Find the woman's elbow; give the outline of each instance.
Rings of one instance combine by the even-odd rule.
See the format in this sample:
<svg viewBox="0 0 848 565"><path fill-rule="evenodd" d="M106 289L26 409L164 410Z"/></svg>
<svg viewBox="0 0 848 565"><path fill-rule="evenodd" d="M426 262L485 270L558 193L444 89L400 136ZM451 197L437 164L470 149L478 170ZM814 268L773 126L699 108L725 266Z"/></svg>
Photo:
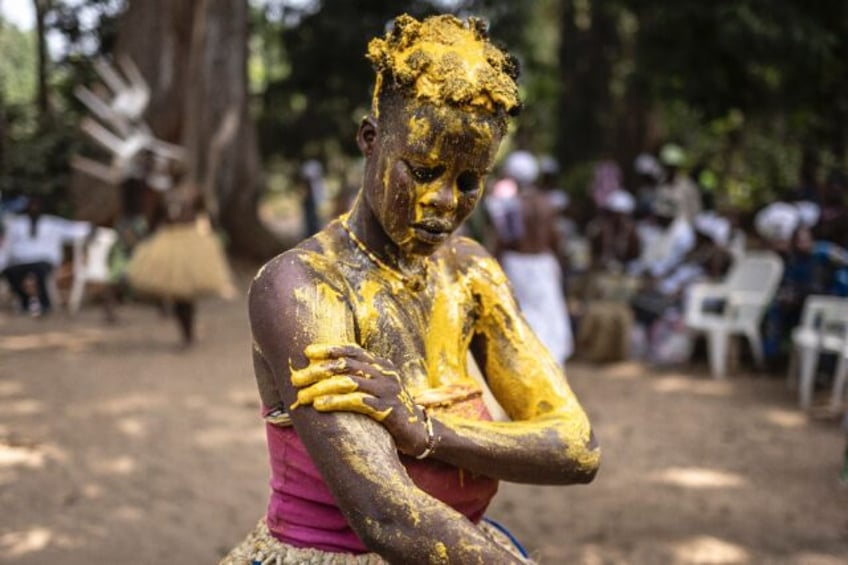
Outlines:
<svg viewBox="0 0 848 565"><path fill-rule="evenodd" d="M598 460L589 465L581 465L576 467L572 474L572 484L590 484L595 478L600 466L599 457Z"/></svg>
<svg viewBox="0 0 848 565"><path fill-rule="evenodd" d="M594 435L592 433L589 440L579 442L580 445L566 449L566 457L567 457L565 478L567 484L587 484L593 481L600 467L601 455L601 449Z"/></svg>

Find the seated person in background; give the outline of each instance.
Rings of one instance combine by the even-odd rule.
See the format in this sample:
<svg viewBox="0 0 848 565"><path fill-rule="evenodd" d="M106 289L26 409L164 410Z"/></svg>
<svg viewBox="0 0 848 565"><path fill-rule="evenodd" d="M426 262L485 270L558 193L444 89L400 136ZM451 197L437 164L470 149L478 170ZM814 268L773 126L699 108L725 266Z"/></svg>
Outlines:
<svg viewBox="0 0 848 565"><path fill-rule="evenodd" d="M365 157L363 186L351 211L308 240L264 265L251 286L249 301L256 376L264 409L271 464L271 498L267 513L252 535L226 558L223 563L526 563L506 536L481 519L500 480L544 484L588 483L596 473L600 454L587 418L559 367L523 319L498 263L478 244L454 234L482 196L484 181L511 116L519 109L514 60L487 41L482 22L438 15L422 22L401 15L384 38L371 41L367 54L378 72L371 112L361 123L356 140ZM467 370L467 354L472 353L492 392L512 420L493 423L481 398L481 388Z"/></svg>
<svg viewBox="0 0 848 565"><path fill-rule="evenodd" d="M689 285L700 280L709 280L716 281L722 279L728 271L734 258L728 248L730 241L732 228L730 223L727 219L712 213L703 213L696 216L694 223L695 246L687 255L683 262L658 284L659 291L668 296L674 296L679 300Z"/></svg>
<svg viewBox="0 0 848 565"><path fill-rule="evenodd" d="M678 212L689 222L693 222L695 217L703 211L703 204L700 189L690 177L683 172L682 168L688 158L681 147L673 143L666 143L660 151L660 160L665 170L664 180L657 189L657 199L670 199L674 201Z"/></svg>
<svg viewBox="0 0 848 565"><path fill-rule="evenodd" d="M683 261L663 278L654 281L653 286L644 289L634 296L631 304L637 321L636 334L640 349L640 355L658 364L672 364L688 361L691 354L693 342L685 326L683 315L688 292L693 283L705 281L718 281L724 277L732 264L733 256L728 247L731 234L731 224L728 220L713 213L702 213L695 217L695 247L688 253Z"/></svg>
<svg viewBox="0 0 848 565"><path fill-rule="evenodd" d="M695 246L686 256L683 261L662 278L655 280L654 284L644 289L633 297L632 304L637 320L648 329L661 317L673 308L678 312L682 311L687 291L691 284L706 280L717 281L724 277L731 265L733 258L727 247L730 238L731 228L729 221L714 214L702 213L695 217Z"/></svg>
<svg viewBox="0 0 848 565"><path fill-rule="evenodd" d="M646 276L653 280L661 279L682 263L695 244L695 236L690 223L682 213L673 199L659 197L655 202L652 216L658 228L658 232L649 242L643 243L640 257L628 265L628 270L631 274L639 276Z"/></svg>
<svg viewBox="0 0 848 565"><path fill-rule="evenodd" d="M43 197L37 195L30 198L25 214L13 217L7 221L5 240L7 251L6 267L2 272L18 299L21 311L37 315L50 313L52 307L48 285L48 278L53 271L63 260L63 245L88 237L92 232L92 225L86 222L77 222L42 213L44 204ZM26 289L26 282L29 277L34 278L37 291L37 301L32 299Z"/></svg>
<svg viewBox="0 0 848 565"><path fill-rule="evenodd" d="M580 314L577 335L577 351L581 359L596 362L612 362L627 359L630 354L630 338L634 318L627 302L638 284L638 279L622 272L626 264L639 256L640 241L632 215L635 209L635 198L628 192L620 188L609 194L600 207L599 214L586 228L586 236L589 240L592 253L592 270L583 277L582 291L568 298L582 299L577 310Z"/></svg>
<svg viewBox="0 0 848 565"><path fill-rule="evenodd" d="M639 216L653 209L654 204L657 194L658 187L664 177L665 172L657 159L649 153L641 153L634 159L634 171L636 175L636 211Z"/></svg>
<svg viewBox="0 0 848 565"><path fill-rule="evenodd" d="M812 231L819 219L819 207L811 202L798 202L794 203L776 202L759 212L756 218L756 226L759 233L784 260L784 272L774 300L766 315L764 333L764 354L775 365L779 365L788 352L788 343L791 330L799 323L804 302L810 294L848 296L848 251L829 241L813 240Z"/></svg>
<svg viewBox="0 0 848 565"><path fill-rule="evenodd" d="M592 252L593 268L597 270L620 272L626 264L638 258L640 253L640 241L632 215L635 209L635 199L630 193L622 189L618 189L607 198L597 217L590 222L586 229L586 236L589 240Z"/></svg>

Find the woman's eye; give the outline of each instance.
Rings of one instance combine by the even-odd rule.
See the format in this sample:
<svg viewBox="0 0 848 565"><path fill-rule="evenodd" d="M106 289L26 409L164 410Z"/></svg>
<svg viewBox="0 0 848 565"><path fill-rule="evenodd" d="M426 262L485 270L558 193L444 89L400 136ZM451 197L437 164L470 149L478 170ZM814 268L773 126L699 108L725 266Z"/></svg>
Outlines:
<svg viewBox="0 0 848 565"><path fill-rule="evenodd" d="M478 190L480 187L481 176L476 173L468 171L460 174L457 178L457 186L459 191L463 193L469 193Z"/></svg>
<svg viewBox="0 0 848 565"><path fill-rule="evenodd" d="M412 176L416 182L423 183L428 183L433 181L439 177L444 171L444 167L440 166L436 167L417 167L407 163L407 166Z"/></svg>

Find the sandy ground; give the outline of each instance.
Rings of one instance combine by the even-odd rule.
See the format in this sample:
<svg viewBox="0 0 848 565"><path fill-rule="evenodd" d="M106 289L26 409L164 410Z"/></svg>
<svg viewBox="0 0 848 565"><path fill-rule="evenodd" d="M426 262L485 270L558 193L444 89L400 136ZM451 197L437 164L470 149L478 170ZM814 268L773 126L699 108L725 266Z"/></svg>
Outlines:
<svg viewBox="0 0 848 565"><path fill-rule="evenodd" d="M249 338L243 300L228 302L209 301L200 305L200 345L184 354L176 351L177 334L173 321L144 306L124 307L118 327L104 326L98 308L89 307L74 319L61 314L41 321L0 313L0 564L214 563L253 526L264 510L268 473L249 355ZM568 375L589 412L605 450L602 469L593 485L567 488L503 484L489 515L508 525L543 564L766 563L817 564L848 563L848 489L837 481L845 439L835 422L810 420L796 409L794 396L780 379L738 375L721 382L709 380L703 367L659 373L633 363L600 368L574 363Z"/></svg>

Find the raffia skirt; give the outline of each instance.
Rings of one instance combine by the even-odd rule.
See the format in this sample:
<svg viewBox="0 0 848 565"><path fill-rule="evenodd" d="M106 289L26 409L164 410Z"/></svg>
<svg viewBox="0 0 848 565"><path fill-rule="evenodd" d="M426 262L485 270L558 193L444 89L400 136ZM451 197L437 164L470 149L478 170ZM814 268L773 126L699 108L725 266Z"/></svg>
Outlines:
<svg viewBox="0 0 848 565"><path fill-rule="evenodd" d="M167 225L159 229L149 238L137 246L127 267L127 277L132 287L139 292L169 299L190 300L213 295L231 297L234 293L232 275L221 244L205 219L196 222Z"/></svg>
<svg viewBox="0 0 848 565"><path fill-rule="evenodd" d="M388 563L375 553L357 554L330 552L308 548L300 548L283 543L271 535L263 518L241 544L233 549L218 565L252 565L256 563L264 565L385 565ZM495 526L485 521L481 521L478 526L482 533L526 564L535 563L523 556L509 537Z"/></svg>

